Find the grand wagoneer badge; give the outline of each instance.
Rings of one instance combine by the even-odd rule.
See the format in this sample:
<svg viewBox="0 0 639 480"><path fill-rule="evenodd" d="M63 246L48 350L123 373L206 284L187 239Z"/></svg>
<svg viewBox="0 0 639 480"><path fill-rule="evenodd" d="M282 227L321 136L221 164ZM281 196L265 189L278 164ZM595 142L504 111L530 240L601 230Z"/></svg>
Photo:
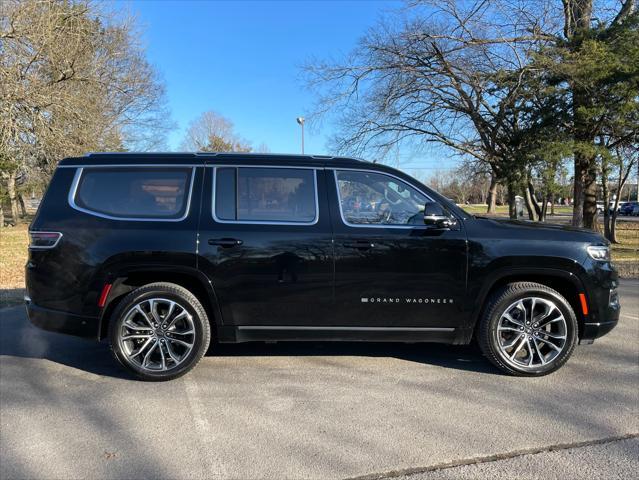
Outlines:
<svg viewBox="0 0 639 480"><path fill-rule="evenodd" d="M418 304L450 304L454 303L452 298L424 298L406 297L402 298L396 297L361 297L361 303L395 303Z"/></svg>

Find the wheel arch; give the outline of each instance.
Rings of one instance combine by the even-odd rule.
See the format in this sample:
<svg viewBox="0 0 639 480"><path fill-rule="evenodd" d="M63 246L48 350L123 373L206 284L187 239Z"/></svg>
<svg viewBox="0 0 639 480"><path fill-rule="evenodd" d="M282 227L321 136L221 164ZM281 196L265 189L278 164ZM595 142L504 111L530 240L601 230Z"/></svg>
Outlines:
<svg viewBox="0 0 639 480"><path fill-rule="evenodd" d="M130 292L144 285L157 282L169 282L184 287L196 296L206 311L213 334L215 334L221 324L221 314L213 286L205 275L196 269L182 266L174 267L154 268L150 267L131 270L124 270L108 276L107 283L112 285L100 315L98 339L101 340L107 337L110 319L111 315L121 300Z"/></svg>
<svg viewBox="0 0 639 480"><path fill-rule="evenodd" d="M494 272L489 278L485 280L478 296L479 300L475 305L472 315L472 321L471 336L475 336L480 319L484 311L489 296L498 289L510 283L524 281L538 283L551 288L559 293L568 301L574 312L577 319L579 339L583 333L585 318L578 294L587 294L583 284L575 273L564 270L545 268L514 268L512 269L504 269Z"/></svg>

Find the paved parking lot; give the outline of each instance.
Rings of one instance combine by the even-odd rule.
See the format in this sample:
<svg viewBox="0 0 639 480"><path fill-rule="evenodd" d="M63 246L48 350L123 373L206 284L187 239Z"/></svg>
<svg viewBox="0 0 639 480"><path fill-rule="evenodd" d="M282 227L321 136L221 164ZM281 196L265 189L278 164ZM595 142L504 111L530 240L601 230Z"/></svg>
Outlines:
<svg viewBox="0 0 639 480"><path fill-rule="evenodd" d="M639 427L639 281L622 282L623 319L617 329L593 345L580 347L566 366L553 375L533 380L502 376L471 347L386 344L323 344L227 345L214 349L192 374L170 383L152 384L134 381L115 366L106 346L37 330L28 323L21 307L0 310L0 478L297 478L334 479L364 476L368 478L513 478L629 478L639 469L637 434Z"/></svg>

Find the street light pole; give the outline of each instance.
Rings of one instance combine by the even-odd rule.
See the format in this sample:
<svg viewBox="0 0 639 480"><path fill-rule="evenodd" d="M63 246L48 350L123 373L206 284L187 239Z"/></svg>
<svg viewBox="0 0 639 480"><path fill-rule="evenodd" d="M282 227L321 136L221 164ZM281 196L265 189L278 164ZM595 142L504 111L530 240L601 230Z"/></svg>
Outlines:
<svg viewBox="0 0 639 480"><path fill-rule="evenodd" d="M296 121L301 127L301 149L303 155L304 153L304 126L305 118L303 117L297 117Z"/></svg>

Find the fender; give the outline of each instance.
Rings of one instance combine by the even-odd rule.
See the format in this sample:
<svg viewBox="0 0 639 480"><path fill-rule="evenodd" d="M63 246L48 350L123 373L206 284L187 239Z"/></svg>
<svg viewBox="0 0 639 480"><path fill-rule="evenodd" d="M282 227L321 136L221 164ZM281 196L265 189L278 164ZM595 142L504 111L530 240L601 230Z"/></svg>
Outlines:
<svg viewBox="0 0 639 480"><path fill-rule="evenodd" d="M575 262L572 271L546 267L541 267L521 265L515 266L504 266L494 269L481 279L475 280L476 284L472 286L469 284L469 294L468 298L470 314L469 319L469 323L465 329L468 335L472 335L474 329L490 292L498 283L510 277L523 280L527 277L532 277L529 281L534 281L536 277L552 277L569 282L577 292L587 293L583 283L578 273L579 269L583 270L581 266ZM476 294L471 293L474 290ZM472 279L469 283L473 283Z"/></svg>
<svg viewBox="0 0 639 480"><path fill-rule="evenodd" d="M184 265L160 265L155 263L151 264L120 265L114 269L114 264L110 264L108 273L103 272L95 277L103 279L102 284L111 283L112 287L107 297L106 302L99 315L99 338L104 338L109 315L115 307L118 299L137 288L136 280L150 277L151 281L164 281L178 284L193 291L193 286L197 286L199 291L194 292L213 318L209 320L218 328L222 328L222 320L221 311L214 288L208 277L196 268ZM131 284L126 282L133 279ZM203 294L207 298L200 298Z"/></svg>

